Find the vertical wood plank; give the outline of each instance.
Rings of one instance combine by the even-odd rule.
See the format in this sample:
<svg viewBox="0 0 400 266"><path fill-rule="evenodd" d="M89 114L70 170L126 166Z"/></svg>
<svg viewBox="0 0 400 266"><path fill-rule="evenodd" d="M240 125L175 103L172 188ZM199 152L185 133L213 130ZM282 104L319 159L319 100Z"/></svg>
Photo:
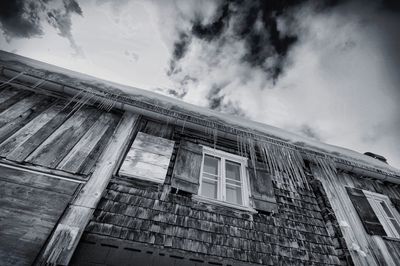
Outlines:
<svg viewBox="0 0 400 266"><path fill-rule="evenodd" d="M33 94L33 93L26 91L19 91L18 93L10 97L6 100L1 103L0 104L0 113L9 108L13 105L19 102L23 99Z"/></svg>
<svg viewBox="0 0 400 266"><path fill-rule="evenodd" d="M18 118L26 112L28 111L29 112L31 108L42 101L46 99L46 97L45 96L37 95L30 95L30 96L23 99L14 104L5 110L1 113L0 114L0 128L4 126Z"/></svg>
<svg viewBox="0 0 400 266"><path fill-rule="evenodd" d="M79 140L82 136L93 124L97 120L99 113L97 109L89 108L83 108L74 114L64 123L47 139L26 159L26 161L51 168L55 168L58 164Z"/></svg>
<svg viewBox="0 0 400 266"><path fill-rule="evenodd" d="M38 254L42 246L60 217L78 186L78 183L58 179L16 169L11 169L0 165L0 264L5 266L12 265L31 265Z"/></svg>
<svg viewBox="0 0 400 266"><path fill-rule="evenodd" d="M173 134L173 127L172 125L164 124L164 122L161 122L147 121L145 128L143 130L144 133L151 135L168 139L171 139Z"/></svg>
<svg viewBox="0 0 400 266"><path fill-rule="evenodd" d="M77 197L66 212L60 221L44 249L43 253L37 260L37 264L55 264L68 265L73 254L87 224L103 194L108 183L112 176L113 172L117 165L119 157L123 155L125 148L133 134L138 120L138 115L125 112L107 146L94 170L92 176L82 189Z"/></svg>
<svg viewBox="0 0 400 266"><path fill-rule="evenodd" d="M17 94L17 93L21 92L20 91L10 86L8 86L0 91L0 104L1 104Z"/></svg>
<svg viewBox="0 0 400 266"><path fill-rule="evenodd" d="M36 117L52 103L56 99L44 96L36 95L28 99L32 100L24 107L30 108L9 120L5 125L0 128L0 143L1 143L29 122Z"/></svg>
<svg viewBox="0 0 400 266"><path fill-rule="evenodd" d="M128 144L138 119L138 115L126 112L125 112L118 126L118 129L110 139L106 148L98 162L92 176L85 186L75 201L77 205L92 208L96 207L99 200L111 177L117 161Z"/></svg>
<svg viewBox="0 0 400 266"><path fill-rule="evenodd" d="M13 161L22 162L43 142L61 125L65 122L65 120L70 116L71 108L65 108L47 123L28 138L25 142L21 144L15 149L7 155L6 159Z"/></svg>
<svg viewBox="0 0 400 266"><path fill-rule="evenodd" d="M20 129L13 135L5 141L0 145L0 156L6 156L12 151L19 147L43 127L61 111L64 105L60 103L56 103L36 117L23 127Z"/></svg>
<svg viewBox="0 0 400 266"><path fill-rule="evenodd" d="M64 170L73 173L77 173L87 157L96 146L106 132L108 130L109 126L113 126L113 121L117 120L116 119L114 114L108 113L103 113L101 116L85 134L67 155L60 163L57 167L57 169Z"/></svg>
<svg viewBox="0 0 400 266"><path fill-rule="evenodd" d="M120 115L117 116L112 122L109 126L107 130L95 147L86 158L83 163L80 167L79 172L80 174L87 175L91 173L96 163L103 152L109 140L113 134L120 120Z"/></svg>

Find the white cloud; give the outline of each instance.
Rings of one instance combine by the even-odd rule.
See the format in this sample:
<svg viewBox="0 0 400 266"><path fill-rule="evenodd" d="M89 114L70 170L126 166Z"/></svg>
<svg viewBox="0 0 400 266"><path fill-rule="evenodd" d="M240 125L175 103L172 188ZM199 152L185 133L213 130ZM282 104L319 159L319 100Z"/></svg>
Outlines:
<svg viewBox="0 0 400 266"><path fill-rule="evenodd" d="M399 23L399 17L366 4L355 12L354 6L347 5L316 14L307 9L297 9L294 23L282 17L277 21L280 32L288 33L295 30L300 39L289 53L283 73L275 84L262 69L252 67L242 60L245 43L232 34L233 23L229 24L229 29L218 38L210 42L193 38L186 54L180 62L181 72L170 77L166 75L174 44L181 30L190 30L192 18L199 17L206 23L212 21L218 1L126 1L118 2L106 0L80 2L84 17L73 16L71 35L85 54L85 58L74 57L69 43L48 25L43 28L45 34L40 38L14 39L8 44L2 35L0 44L3 49L11 51L16 49L19 54L110 80L146 89L167 88L188 90L183 100L206 107L213 101L221 100L220 111L235 113L238 106L248 118L293 131L316 136L329 143L361 151L372 151L386 156L392 165L400 167L400 115L399 68L393 67L397 59L393 53L400 38L390 33ZM278 58L271 56L264 64L269 64Z"/></svg>
<svg viewBox="0 0 400 266"><path fill-rule="evenodd" d="M299 41L290 52L284 73L275 85L266 73L242 62L243 42L233 37L228 29L220 38L211 42L196 39L192 40L185 57L179 62L183 71L174 76L176 84L187 75L195 77L197 81L188 85L189 91L184 100L207 107L210 102L207 96L213 89L215 85L223 88L217 94L223 97L221 111L229 111L229 103L235 104L245 111L246 116L255 120L300 133L307 131L329 143L357 150L361 152L372 151L386 156L391 164L400 167L400 153L398 149L400 130L397 123L400 119L398 77L391 73L393 65L389 63L380 31L394 20L390 16L376 24L375 16L381 18L384 14L379 14L380 10L367 5L355 14L350 11L351 5L345 5L332 10L328 13L314 13L307 8L297 11L294 30L301 32ZM288 24L282 18L279 25L287 31Z"/></svg>

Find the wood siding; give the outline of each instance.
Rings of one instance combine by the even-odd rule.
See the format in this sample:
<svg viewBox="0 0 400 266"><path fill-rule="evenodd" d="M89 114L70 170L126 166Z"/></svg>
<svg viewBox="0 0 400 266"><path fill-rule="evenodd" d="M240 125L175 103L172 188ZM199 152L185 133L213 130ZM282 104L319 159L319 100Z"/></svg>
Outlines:
<svg viewBox="0 0 400 266"><path fill-rule="evenodd" d="M355 188L368 190L374 192L386 195L392 198L400 198L400 190L396 187L386 184L361 177L356 177L350 174L344 173L339 173L335 179L328 176L324 176L317 168L314 168L314 176L321 181L327 194L330 203L341 226L341 230L355 265L398 265L399 261L399 256L400 246L397 241L389 240L385 237L369 235L366 231L360 218L346 190L346 186Z"/></svg>
<svg viewBox="0 0 400 266"><path fill-rule="evenodd" d="M35 173L18 170L2 166L0 166L0 259L1 265L31 265L69 202L77 188L79 184L75 182L68 181Z"/></svg>
<svg viewBox="0 0 400 266"><path fill-rule="evenodd" d="M84 106L80 108L74 108L64 100L25 91L8 86L0 91L0 158L11 162L44 167L50 169L54 169L78 175L88 175L114 130L120 118L120 114L104 112L92 107Z"/></svg>
<svg viewBox="0 0 400 266"><path fill-rule="evenodd" d="M168 189L171 180L169 175L163 187L150 186L117 177L113 178L95 211L82 240L72 261L76 263L82 261L99 265L113 265L113 257L128 256L131 261L140 261L144 265L152 265L156 259L168 259L178 252L182 260L169 262L165 265L190 265L191 259L199 259L207 264L222 265L250 265L254 264L273 265L281 264L286 265L339 265L340 262L336 254L334 244L327 230L314 192L310 189L294 188L286 184L278 183L273 176L272 181L278 211L272 214L258 213L254 214L233 208L207 203L193 199L189 195L172 192ZM189 137L175 131L172 138L178 145L183 138L189 139ZM97 260L93 257L84 259L88 252L104 255ZM150 248L155 255L146 257L143 252ZM127 252L126 247L141 250L141 252ZM108 255L100 251L111 246ZM175 148L172 158L176 158L178 148ZM167 258L160 258L159 252ZM196 138L196 142L200 142L202 138ZM92 242L91 247L87 241Z"/></svg>

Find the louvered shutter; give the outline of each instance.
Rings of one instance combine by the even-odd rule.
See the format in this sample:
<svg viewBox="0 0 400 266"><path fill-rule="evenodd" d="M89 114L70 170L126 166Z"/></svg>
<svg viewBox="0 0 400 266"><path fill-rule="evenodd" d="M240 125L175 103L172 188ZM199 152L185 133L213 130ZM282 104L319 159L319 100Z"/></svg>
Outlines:
<svg viewBox="0 0 400 266"><path fill-rule="evenodd" d="M171 186L183 191L188 192L194 194L198 194L199 184L199 180L201 172L202 156L202 146L189 142L185 140L182 140L179 147L171 181Z"/></svg>
<svg viewBox="0 0 400 266"><path fill-rule="evenodd" d="M365 195L361 189L346 187L347 192L366 230L370 235L375 235L386 236L386 233L383 227L380 223L379 220Z"/></svg>
<svg viewBox="0 0 400 266"><path fill-rule="evenodd" d="M254 204L254 208L261 211L268 212L273 212L277 210L276 198L275 197L271 174L268 171L262 163L256 162L256 169L250 163L248 169L249 179L251 190L251 194Z"/></svg>

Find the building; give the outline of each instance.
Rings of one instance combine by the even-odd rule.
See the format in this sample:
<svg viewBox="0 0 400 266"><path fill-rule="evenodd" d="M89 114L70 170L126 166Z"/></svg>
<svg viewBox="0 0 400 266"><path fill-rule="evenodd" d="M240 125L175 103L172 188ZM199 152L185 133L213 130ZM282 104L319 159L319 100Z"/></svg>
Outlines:
<svg viewBox="0 0 400 266"><path fill-rule="evenodd" d="M379 156L375 158L346 149L312 141L269 126L221 114L149 92L108 82L5 52L0 52L0 257L1 265L274 265L395 265L400 263L400 188L400 171L383 162Z"/></svg>

